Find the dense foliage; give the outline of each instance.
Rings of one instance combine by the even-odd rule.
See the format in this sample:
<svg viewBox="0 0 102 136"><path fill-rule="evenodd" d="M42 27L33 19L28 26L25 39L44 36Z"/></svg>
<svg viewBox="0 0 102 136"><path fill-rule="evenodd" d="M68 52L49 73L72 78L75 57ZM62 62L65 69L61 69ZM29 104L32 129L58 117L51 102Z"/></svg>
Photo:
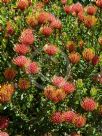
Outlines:
<svg viewBox="0 0 102 136"><path fill-rule="evenodd" d="M74 4L72 0L56 0L56 2L52 0L44 0L40 2L36 0L21 0L17 1L13 0L1 0L0 3L0 71L0 133L1 136L21 136L42 136L48 133L53 136L62 136L66 135L75 136L102 136L102 132L101 128L102 124L102 0L97 0L86 6L78 2Z"/></svg>

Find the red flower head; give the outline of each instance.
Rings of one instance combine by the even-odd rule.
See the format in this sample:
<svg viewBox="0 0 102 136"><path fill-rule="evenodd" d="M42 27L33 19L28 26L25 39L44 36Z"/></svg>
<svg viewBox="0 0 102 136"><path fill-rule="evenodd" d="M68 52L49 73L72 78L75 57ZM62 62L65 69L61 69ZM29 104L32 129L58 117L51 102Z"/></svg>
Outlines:
<svg viewBox="0 0 102 136"><path fill-rule="evenodd" d="M24 78L20 78L18 83L18 87L22 90L26 90L30 88L30 81L29 80Z"/></svg>
<svg viewBox="0 0 102 136"><path fill-rule="evenodd" d="M53 31L53 29L51 27L45 26L40 29L41 33L47 37L51 35Z"/></svg>
<svg viewBox="0 0 102 136"><path fill-rule="evenodd" d="M46 44L43 48L44 52L51 56L56 55L58 52L59 51L56 45L48 44Z"/></svg>
<svg viewBox="0 0 102 136"><path fill-rule="evenodd" d="M20 67L24 67L28 62L28 59L24 56L19 56L15 58L13 58L13 63L18 66Z"/></svg>
<svg viewBox="0 0 102 136"><path fill-rule="evenodd" d="M38 17L38 22L41 24L43 24L47 22L49 17L49 13L45 12L41 12Z"/></svg>
<svg viewBox="0 0 102 136"><path fill-rule="evenodd" d="M62 113L60 112L57 112L53 113L51 117L51 121L55 124L59 124L63 122L62 115Z"/></svg>
<svg viewBox="0 0 102 136"><path fill-rule="evenodd" d="M90 48L86 48L83 52L82 54L84 59L87 61L91 61L94 57L95 56L95 52Z"/></svg>
<svg viewBox="0 0 102 136"><path fill-rule="evenodd" d="M84 13L83 12L79 12L78 15L78 19L83 22L84 20Z"/></svg>
<svg viewBox="0 0 102 136"><path fill-rule="evenodd" d="M92 111L96 109L97 105L97 103L91 98L84 98L82 102L81 101L81 106L84 110L88 111Z"/></svg>
<svg viewBox="0 0 102 136"><path fill-rule="evenodd" d="M92 63L94 66L98 64L99 62L99 57L98 56L94 56L93 60L92 58Z"/></svg>
<svg viewBox="0 0 102 136"><path fill-rule="evenodd" d="M63 4L66 4L67 2L67 0L61 0L62 5Z"/></svg>
<svg viewBox="0 0 102 136"><path fill-rule="evenodd" d="M9 136L8 133L1 131L0 134L0 136Z"/></svg>
<svg viewBox="0 0 102 136"><path fill-rule="evenodd" d="M29 5L28 0L19 0L17 4L17 8L21 10L25 10Z"/></svg>
<svg viewBox="0 0 102 136"><path fill-rule="evenodd" d="M72 13L78 14L78 13L83 11L83 5L82 7L81 3L77 2L76 4L71 5L71 13L74 14Z"/></svg>
<svg viewBox="0 0 102 136"><path fill-rule="evenodd" d="M61 29L62 28L62 24L60 20L58 19L54 20L53 20L51 24L50 23L51 28L56 29Z"/></svg>
<svg viewBox="0 0 102 136"><path fill-rule="evenodd" d="M30 48L24 44L16 44L15 48L14 46L14 51L19 54L24 55L26 55L30 50Z"/></svg>
<svg viewBox="0 0 102 136"><path fill-rule="evenodd" d="M13 35L14 33L14 29L11 22L7 22L6 31L7 36Z"/></svg>
<svg viewBox="0 0 102 136"><path fill-rule="evenodd" d="M72 111L66 111L65 113L64 111L62 115L65 122L72 123L73 120L76 114Z"/></svg>
<svg viewBox="0 0 102 136"><path fill-rule="evenodd" d="M9 118L5 116L0 116L0 129L4 129L8 127L9 123Z"/></svg>
<svg viewBox="0 0 102 136"><path fill-rule="evenodd" d="M55 21L56 19L54 15L50 13L48 13L48 21L51 22Z"/></svg>
<svg viewBox="0 0 102 136"><path fill-rule="evenodd" d="M34 37L32 29L25 29L21 34L19 41L24 44L28 45L33 44L34 40Z"/></svg>
<svg viewBox="0 0 102 136"><path fill-rule="evenodd" d="M4 72L4 77L8 80L13 80L15 78L17 71L15 69L11 68L7 68Z"/></svg>
<svg viewBox="0 0 102 136"><path fill-rule="evenodd" d="M102 0L96 0L96 5L101 8L102 8Z"/></svg>
<svg viewBox="0 0 102 136"><path fill-rule="evenodd" d="M92 15L94 15L96 12L96 7L92 6L88 6L87 9L87 14Z"/></svg>
<svg viewBox="0 0 102 136"><path fill-rule="evenodd" d="M73 83L67 82L62 86L62 88L65 92L67 94L73 93L75 90L75 85Z"/></svg>
<svg viewBox="0 0 102 136"><path fill-rule="evenodd" d="M77 52L71 52L73 53L69 54L69 59L72 64L75 64L79 62L80 60L80 54Z"/></svg>
<svg viewBox="0 0 102 136"><path fill-rule="evenodd" d="M69 51L70 52L74 52L76 50L76 46L74 42L72 41L68 41L66 47Z"/></svg>
<svg viewBox="0 0 102 136"><path fill-rule="evenodd" d="M62 86L65 84L65 79L61 76L54 76L52 79L52 81L53 85L54 85L60 88Z"/></svg>
<svg viewBox="0 0 102 136"><path fill-rule="evenodd" d="M70 14L71 12L71 6L69 6L65 5L64 8L64 12L65 10L66 14Z"/></svg>
<svg viewBox="0 0 102 136"><path fill-rule="evenodd" d="M32 62L31 64L30 62L26 68L26 73L29 74L37 74L38 73L40 69L38 64L36 63L38 62Z"/></svg>
<svg viewBox="0 0 102 136"><path fill-rule="evenodd" d="M78 128L84 127L86 123L86 118L85 117L80 115L76 115L73 120L73 124Z"/></svg>

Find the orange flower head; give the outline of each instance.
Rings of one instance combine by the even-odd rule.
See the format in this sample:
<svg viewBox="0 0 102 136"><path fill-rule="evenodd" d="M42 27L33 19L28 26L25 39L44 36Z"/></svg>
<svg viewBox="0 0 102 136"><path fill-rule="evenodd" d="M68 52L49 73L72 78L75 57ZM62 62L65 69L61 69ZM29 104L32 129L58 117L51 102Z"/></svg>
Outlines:
<svg viewBox="0 0 102 136"><path fill-rule="evenodd" d="M95 56L95 52L90 48L86 48L83 52L82 54L84 59L87 61L91 61L94 57Z"/></svg>
<svg viewBox="0 0 102 136"><path fill-rule="evenodd" d="M20 78L18 83L18 87L22 90L26 90L29 89L31 84L29 80L24 78Z"/></svg>
<svg viewBox="0 0 102 136"><path fill-rule="evenodd" d="M76 50L76 46L74 42L72 41L68 41L66 47L69 51L70 52L74 52Z"/></svg>
<svg viewBox="0 0 102 136"><path fill-rule="evenodd" d="M19 0L17 4L17 8L21 10L25 10L29 5L28 0Z"/></svg>
<svg viewBox="0 0 102 136"><path fill-rule="evenodd" d="M86 123L86 118L85 117L80 115L76 115L73 120L73 124L78 128L84 127Z"/></svg>
<svg viewBox="0 0 102 136"><path fill-rule="evenodd" d="M77 52L73 52L69 54L69 59L72 64L77 64L80 60L80 54Z"/></svg>
<svg viewBox="0 0 102 136"><path fill-rule="evenodd" d="M44 93L45 97L51 100L55 90L55 87L50 85L48 85L48 86L44 88Z"/></svg>
<svg viewBox="0 0 102 136"><path fill-rule="evenodd" d="M37 17L36 17L33 15L29 15L28 17L27 15L26 21L29 26L34 27L39 24L38 23Z"/></svg>
<svg viewBox="0 0 102 136"><path fill-rule="evenodd" d="M17 71L15 69L11 68L7 68L4 72L4 75L5 79L9 80L13 80L15 78Z"/></svg>
<svg viewBox="0 0 102 136"><path fill-rule="evenodd" d="M97 22L97 18L94 16L88 16L90 15L84 17L84 22L85 26L89 28L93 27L96 23Z"/></svg>
<svg viewBox="0 0 102 136"><path fill-rule="evenodd" d="M10 101L12 96L14 92L14 86L11 84L3 84L5 85L1 86L0 91L0 101L1 103L5 103Z"/></svg>
<svg viewBox="0 0 102 136"><path fill-rule="evenodd" d="M98 39L99 44L102 46L102 37L101 35Z"/></svg>

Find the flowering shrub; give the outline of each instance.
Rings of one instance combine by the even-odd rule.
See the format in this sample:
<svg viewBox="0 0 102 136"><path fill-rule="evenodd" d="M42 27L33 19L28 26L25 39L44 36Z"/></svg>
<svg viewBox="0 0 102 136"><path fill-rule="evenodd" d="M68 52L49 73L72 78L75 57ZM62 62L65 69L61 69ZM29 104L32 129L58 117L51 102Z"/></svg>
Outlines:
<svg viewBox="0 0 102 136"><path fill-rule="evenodd" d="M78 2L74 3L70 0L56 0L56 4L54 0L42 0L42 2L35 0L1 0L0 3L0 75L0 136L43 136L49 133L53 136L67 135L72 136L102 136L102 131L101 127L102 123L102 50L102 0L97 0L85 6Z"/></svg>

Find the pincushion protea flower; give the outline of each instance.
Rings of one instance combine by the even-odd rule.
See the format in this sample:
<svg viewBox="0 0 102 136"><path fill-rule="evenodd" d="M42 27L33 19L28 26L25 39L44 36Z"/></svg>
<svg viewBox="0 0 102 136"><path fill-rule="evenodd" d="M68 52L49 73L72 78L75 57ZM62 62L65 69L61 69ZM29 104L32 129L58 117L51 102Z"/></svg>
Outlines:
<svg viewBox="0 0 102 136"><path fill-rule="evenodd" d="M28 64L26 68L25 66L25 69L27 74L35 74L39 73L40 69L40 68L37 62L32 62Z"/></svg>
<svg viewBox="0 0 102 136"><path fill-rule="evenodd" d="M62 24L60 20L59 19L55 19L55 21L54 19L50 25L51 28L56 29L61 29L62 28Z"/></svg>
<svg viewBox="0 0 102 136"><path fill-rule="evenodd" d="M44 52L51 56L52 56L58 53L59 51L58 47L56 45L50 44L46 44L43 48Z"/></svg>
<svg viewBox="0 0 102 136"><path fill-rule="evenodd" d="M71 12L71 6L67 5L65 5L64 8L64 10L66 14L70 14Z"/></svg>
<svg viewBox="0 0 102 136"><path fill-rule="evenodd" d="M81 103L81 107L85 110L88 111L92 111L96 109L97 105L97 104L92 98L88 98L88 96L86 99L85 97Z"/></svg>
<svg viewBox="0 0 102 136"><path fill-rule="evenodd" d="M9 136L9 134L5 132L1 131L0 132L0 136Z"/></svg>
<svg viewBox="0 0 102 136"><path fill-rule="evenodd" d="M96 5L101 8L102 8L102 0L96 0Z"/></svg>
<svg viewBox="0 0 102 136"><path fill-rule="evenodd" d="M13 61L12 62L16 65L20 67L24 67L28 62L28 59L24 56L20 55L22 56L20 56L13 58Z"/></svg>
<svg viewBox="0 0 102 136"><path fill-rule="evenodd" d="M84 21L84 16L85 18L84 13L85 12L79 12L77 16L79 21L83 21L82 22Z"/></svg>
<svg viewBox="0 0 102 136"><path fill-rule="evenodd" d="M76 115L73 120L73 124L78 128L84 127L86 124L86 118L84 116L80 115Z"/></svg>
<svg viewBox="0 0 102 136"><path fill-rule="evenodd" d="M41 12L38 17L38 23L43 24L47 22L49 17L49 13L45 12Z"/></svg>
<svg viewBox="0 0 102 136"><path fill-rule="evenodd" d="M53 29L51 27L45 26L43 27L41 27L40 32L47 37L48 37L53 33Z"/></svg>
<svg viewBox="0 0 102 136"><path fill-rule="evenodd" d="M26 90L30 88L30 81L28 79L24 78L20 78L18 83L18 87L22 90Z"/></svg>
<svg viewBox="0 0 102 136"><path fill-rule="evenodd" d="M73 52L69 54L69 59L72 64L77 64L80 60L80 54L77 52Z"/></svg>
<svg viewBox="0 0 102 136"><path fill-rule="evenodd" d="M96 7L92 6L88 6L87 9L87 14L92 15L94 15L96 12Z"/></svg>
<svg viewBox="0 0 102 136"><path fill-rule="evenodd" d="M16 44L15 48L14 46L14 51L19 54L24 55L26 55L30 50L30 48L24 44Z"/></svg>
<svg viewBox="0 0 102 136"><path fill-rule="evenodd" d="M53 85L54 85L60 88L60 87L64 85L66 81L65 80L62 76L54 76L52 79L52 81Z"/></svg>
<svg viewBox="0 0 102 136"><path fill-rule="evenodd" d="M63 89L66 94L69 94L74 92L75 90L75 85L73 83L67 82L64 84L63 85L61 88Z"/></svg>
<svg viewBox="0 0 102 136"><path fill-rule="evenodd" d="M52 114L51 117L51 122L53 122L55 124L59 124L63 122L62 113L60 112L56 112Z"/></svg>
<svg viewBox="0 0 102 136"><path fill-rule="evenodd" d="M9 21L7 22L6 31L6 36L12 36L10 35L14 34L14 28L11 22Z"/></svg>
<svg viewBox="0 0 102 136"><path fill-rule="evenodd" d="M34 27L37 25L38 25L38 21L37 17L33 15L29 15L28 17L27 15L26 21L29 26Z"/></svg>
<svg viewBox="0 0 102 136"><path fill-rule="evenodd" d="M57 89L57 90L54 91L56 92L53 92L51 100L56 103L57 103L64 100L66 96L65 92L61 89Z"/></svg>
<svg viewBox="0 0 102 136"><path fill-rule="evenodd" d="M48 86L44 89L44 93L45 97L46 97L50 100L56 103L57 103L65 99L66 96L65 92L61 89L56 89L56 88L52 86Z"/></svg>
<svg viewBox="0 0 102 136"><path fill-rule="evenodd" d="M83 57L86 61L90 61L94 58L95 54L95 52L90 48L86 48L85 50L84 48L83 54L82 52Z"/></svg>
<svg viewBox="0 0 102 136"><path fill-rule="evenodd" d="M5 103L10 101L12 96L14 92L14 86L11 84L3 84L5 85L1 86L0 91L0 101L1 103Z"/></svg>
<svg viewBox="0 0 102 136"><path fill-rule="evenodd" d="M67 111L62 113L63 119L65 122L72 123L73 120L76 114L75 112L71 111Z"/></svg>
<svg viewBox="0 0 102 136"><path fill-rule="evenodd" d="M32 29L25 29L21 34L20 38L19 39L20 42L24 44L29 45L34 43L34 37Z"/></svg>
<svg viewBox="0 0 102 136"><path fill-rule="evenodd" d="M62 5L63 4L66 4L67 2L67 0L61 0Z"/></svg>
<svg viewBox="0 0 102 136"><path fill-rule="evenodd" d="M0 129L4 129L8 127L9 123L9 118L6 116L0 116Z"/></svg>
<svg viewBox="0 0 102 136"><path fill-rule="evenodd" d="M98 39L99 44L102 45L102 37L101 35Z"/></svg>
<svg viewBox="0 0 102 136"><path fill-rule="evenodd" d="M97 22L97 18L94 16L90 16L88 15L84 17L84 25L89 28L93 27L96 23Z"/></svg>
<svg viewBox="0 0 102 136"><path fill-rule="evenodd" d="M81 3L77 2L77 3L71 5L71 11L72 15L73 13L78 14L78 13L83 11L83 7Z"/></svg>
<svg viewBox="0 0 102 136"><path fill-rule="evenodd" d="M83 48L84 44L85 44L83 40L81 39L78 43L79 48Z"/></svg>
<svg viewBox="0 0 102 136"><path fill-rule="evenodd" d="M15 78L17 71L13 68L6 68L6 70L4 72L4 77L8 80L13 80Z"/></svg>
<svg viewBox="0 0 102 136"><path fill-rule="evenodd" d="M93 59L92 58L92 63L94 66L98 64L99 62L99 56L95 55Z"/></svg>
<svg viewBox="0 0 102 136"><path fill-rule="evenodd" d="M72 41L68 41L66 45L66 47L69 51L70 52L74 52L76 50L76 46L74 42Z"/></svg>
<svg viewBox="0 0 102 136"><path fill-rule="evenodd" d="M48 86L44 88L44 93L45 97L46 97L51 100L52 98L52 96L55 90L55 87L50 85L48 85Z"/></svg>
<svg viewBox="0 0 102 136"><path fill-rule="evenodd" d="M25 10L29 5L28 0L19 0L17 4L17 8L21 10Z"/></svg>

